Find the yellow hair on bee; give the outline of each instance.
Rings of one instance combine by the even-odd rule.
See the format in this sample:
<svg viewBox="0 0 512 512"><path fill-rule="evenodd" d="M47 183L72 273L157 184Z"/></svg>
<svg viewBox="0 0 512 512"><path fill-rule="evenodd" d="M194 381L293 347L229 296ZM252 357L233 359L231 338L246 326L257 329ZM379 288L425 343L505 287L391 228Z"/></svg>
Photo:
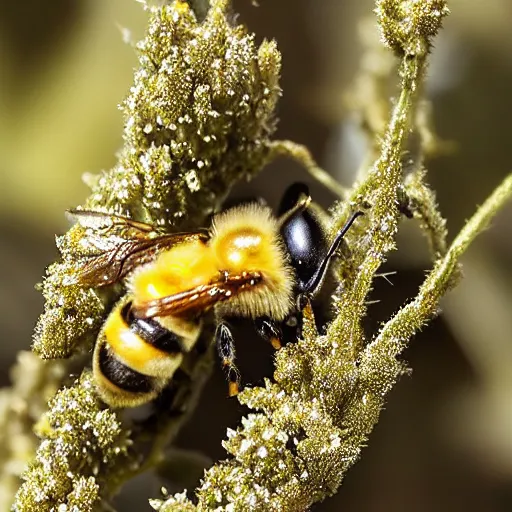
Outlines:
<svg viewBox="0 0 512 512"><path fill-rule="evenodd" d="M146 403L154 399L165 386L168 381L167 379L155 379L153 382L153 389L149 392L131 392L120 388L111 382L108 377L104 375L100 367L99 357L100 351L100 347L106 342L100 332L100 338L97 342L93 357L93 371L96 384L96 388L102 400L114 408L133 407Z"/></svg>
<svg viewBox="0 0 512 512"><path fill-rule="evenodd" d="M156 398L167 382L163 380L162 381L160 386L155 386L150 393L133 393L119 388L113 384L102 374L100 370L96 369L95 372L96 388L101 399L106 403L115 408L134 407L147 403ZM97 368L98 364L94 361L93 367Z"/></svg>
<svg viewBox="0 0 512 512"><path fill-rule="evenodd" d="M109 347L113 350L118 360L131 369L148 376L155 377L168 377L172 375L180 365L183 359L183 354L169 354L153 346L142 339L139 335L132 331L121 316L119 307L117 307L107 319L103 327L103 332Z"/></svg>
<svg viewBox="0 0 512 512"><path fill-rule="evenodd" d="M182 338L181 343L183 352L190 352L197 341L200 335L202 327L202 319L190 319L186 317L172 316L158 317L158 323L166 329L179 336Z"/></svg>
<svg viewBox="0 0 512 512"><path fill-rule="evenodd" d="M250 271L260 272L263 277L262 282L246 291L234 296L230 300L218 305L218 309L224 314L232 314L254 318L267 315L276 320L283 320L292 308L293 271L286 261L286 252L280 238L278 224L270 209L254 203L232 208L214 217L212 228L212 237L209 243L219 270L235 275Z"/></svg>
<svg viewBox="0 0 512 512"><path fill-rule="evenodd" d="M132 274L129 285L135 303L141 303L175 294L209 282L217 273L215 262L211 257L209 247L200 241L194 241L181 244L160 253L154 261L142 266Z"/></svg>

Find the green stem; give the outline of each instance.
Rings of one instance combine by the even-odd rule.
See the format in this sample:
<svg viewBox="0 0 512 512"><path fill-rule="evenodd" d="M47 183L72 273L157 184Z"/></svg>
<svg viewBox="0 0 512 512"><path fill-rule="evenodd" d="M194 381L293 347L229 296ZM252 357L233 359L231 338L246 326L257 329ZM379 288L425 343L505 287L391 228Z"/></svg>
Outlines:
<svg viewBox="0 0 512 512"><path fill-rule="evenodd" d="M458 268L458 260L478 234L488 227L492 219L496 214L512 196L512 173L501 183L467 223L454 240L445 256L438 260L433 270L422 285L416 298L397 313L383 328L378 336L368 347L365 352L365 357L369 358L376 347L386 346L386 353L391 357L397 356L405 347L409 339L431 318L438 312L438 303L442 296L454 286Z"/></svg>
<svg viewBox="0 0 512 512"><path fill-rule="evenodd" d="M333 226L333 230L337 230L345 221L349 209L362 200L368 202L371 206L369 213L370 234L371 238L364 258L360 265L360 270L351 288L345 293L339 313L329 328L328 336L334 336L342 329L350 333L349 339L354 340L362 339L360 320L365 314L367 296L371 289L374 277L389 251L395 247L395 237L398 227L399 212L397 205L397 191L402 179L402 169L401 158L404 145L410 130L410 125L413 114L414 100L424 71L426 60L422 54L412 59L404 57L402 63L402 88L398 101L394 107L382 146L382 154L375 163L365 183L355 189L351 201L347 201L337 221ZM360 346L356 346L351 349L358 351Z"/></svg>
<svg viewBox="0 0 512 512"><path fill-rule="evenodd" d="M348 195L348 191L342 186L329 174L325 170L318 166L310 152L306 146L287 140L277 140L269 143L268 146L270 150L268 160L271 161L280 156L285 156L294 160L301 164L308 172L314 180L322 184L341 199L345 199Z"/></svg>

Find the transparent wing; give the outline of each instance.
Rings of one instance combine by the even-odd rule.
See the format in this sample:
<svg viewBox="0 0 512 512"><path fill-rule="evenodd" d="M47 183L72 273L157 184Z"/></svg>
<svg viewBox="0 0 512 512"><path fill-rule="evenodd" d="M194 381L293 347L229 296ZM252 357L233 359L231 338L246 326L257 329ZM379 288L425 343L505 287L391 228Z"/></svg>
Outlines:
<svg viewBox="0 0 512 512"><path fill-rule="evenodd" d="M157 227L125 217L98 211L91 210L71 209L66 212L71 220L76 221L86 228L90 228L99 231L103 230L111 232L125 232L129 230L133 230L132 235L135 236L146 233L156 232L161 231Z"/></svg>
<svg viewBox="0 0 512 512"><path fill-rule="evenodd" d="M102 212L83 210L70 210L69 215L78 221L80 225L94 231L87 239L90 246L97 251L87 256L77 255L77 263L75 272L66 280L66 284L71 285L76 284L85 287L96 287L105 286L118 281L124 277L136 267L152 260L159 251L181 243L196 240L206 241L209 237L207 230L177 233L163 233L161 229L151 225L120 216L106 214Z"/></svg>

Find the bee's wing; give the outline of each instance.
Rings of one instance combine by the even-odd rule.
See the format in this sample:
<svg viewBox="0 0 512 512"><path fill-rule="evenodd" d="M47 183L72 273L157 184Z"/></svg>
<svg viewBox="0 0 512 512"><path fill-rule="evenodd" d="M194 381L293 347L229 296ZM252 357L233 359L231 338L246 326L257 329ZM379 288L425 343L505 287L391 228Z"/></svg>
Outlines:
<svg viewBox="0 0 512 512"><path fill-rule="evenodd" d="M66 280L67 285L76 284L85 287L98 287L108 285L120 280L136 267L152 260L158 251L185 242L196 240L208 240L208 234L206 230L201 230L193 232L173 233L163 234L157 227L120 216L110 215L101 212L82 210L74 210L69 212L71 216L77 219L83 227L94 229L94 233L89 240L90 244L97 248L97 252L88 256L77 256L77 263L75 271Z"/></svg>
<svg viewBox="0 0 512 512"><path fill-rule="evenodd" d="M71 220L79 222L84 228L91 228L97 231L105 230L111 232L123 232L132 229L134 235L154 232L158 232L159 228L153 225L137 221L126 217L93 210L71 209L66 212Z"/></svg>
<svg viewBox="0 0 512 512"><path fill-rule="evenodd" d="M178 293L132 306L132 310L136 316L143 318L159 317L195 313L199 313L212 307L219 302L227 300L240 292L258 284L262 279L262 275L258 272L243 272L242 274L232 275L224 275L216 281L205 285L201 285L186 291Z"/></svg>

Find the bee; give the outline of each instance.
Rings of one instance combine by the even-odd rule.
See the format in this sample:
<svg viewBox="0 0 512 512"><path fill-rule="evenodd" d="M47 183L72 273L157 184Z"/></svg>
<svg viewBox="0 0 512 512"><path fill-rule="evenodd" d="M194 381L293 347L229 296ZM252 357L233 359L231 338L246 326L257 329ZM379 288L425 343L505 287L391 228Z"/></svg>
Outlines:
<svg viewBox="0 0 512 512"><path fill-rule="evenodd" d="M93 376L100 396L104 402L113 407L133 407L152 401L170 381L198 340L205 314L213 310L216 323L215 343L229 382L229 396L237 395L239 389L240 377L235 362L234 337L225 318L231 316L251 318L260 336L270 342L275 349L280 349L282 338L281 324L292 314L302 309L307 301L317 293L324 279L330 262L350 226L360 213L356 212L329 244L320 218L311 207L311 199L306 185L296 184L289 188L282 201L279 216L275 216L270 208L255 202L236 206L214 215L210 228L181 233L165 233L160 228L125 217L89 210L70 210L70 215L89 231L88 244L95 248L90 255L78 261L76 271L68 284L97 288L124 281L127 292L114 307L104 322L95 345L93 357Z"/></svg>

